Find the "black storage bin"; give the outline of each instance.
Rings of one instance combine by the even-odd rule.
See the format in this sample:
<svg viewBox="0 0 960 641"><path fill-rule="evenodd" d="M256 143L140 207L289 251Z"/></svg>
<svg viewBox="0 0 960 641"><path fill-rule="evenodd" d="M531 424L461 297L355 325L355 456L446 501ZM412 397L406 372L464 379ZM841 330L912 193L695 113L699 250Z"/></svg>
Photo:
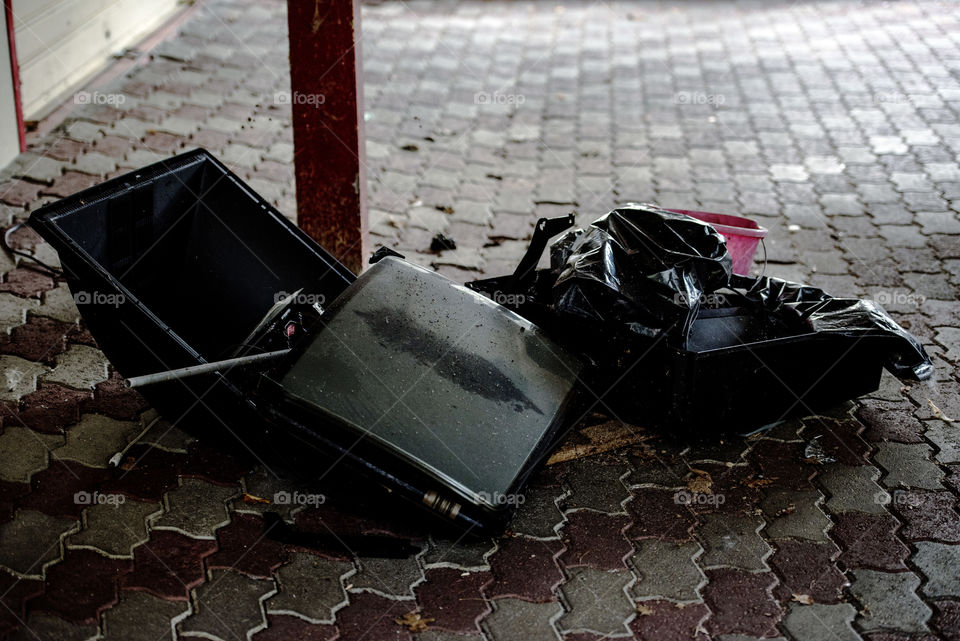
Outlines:
<svg viewBox="0 0 960 641"><path fill-rule="evenodd" d="M620 418L687 432L707 433L718 429L744 433L791 416L812 414L877 389L882 372L884 352L878 348L876 339L855 339L835 334L802 333L793 335L768 335L751 324L748 314L733 313L696 319L686 350L665 343L620 336L606 362L619 362L619 367L604 372L595 384L598 389L610 389L603 402Z"/></svg>
<svg viewBox="0 0 960 641"><path fill-rule="evenodd" d="M244 353L244 340L281 296L305 287L333 301L356 277L205 150L198 149L114 179L39 209L30 217L30 224L58 251L68 283L84 319L107 357L124 376L128 377L219 360ZM172 421L189 410L193 424L225 425L238 418L248 418L238 389L219 373L154 385L143 390L151 402L164 408ZM224 416L222 407L236 407L236 416Z"/></svg>

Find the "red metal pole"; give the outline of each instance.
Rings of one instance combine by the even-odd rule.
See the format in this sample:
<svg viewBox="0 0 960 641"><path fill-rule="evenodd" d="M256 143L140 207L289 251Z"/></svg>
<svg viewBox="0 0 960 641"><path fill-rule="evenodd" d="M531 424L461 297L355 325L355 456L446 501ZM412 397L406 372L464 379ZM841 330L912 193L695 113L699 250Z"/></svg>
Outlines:
<svg viewBox="0 0 960 641"><path fill-rule="evenodd" d="M367 240L366 181L363 127L362 62L360 47L360 0L288 0L288 11L293 127L298 223L301 228L355 272L359 273L368 254Z"/></svg>
<svg viewBox="0 0 960 641"><path fill-rule="evenodd" d="M19 73L19 65L16 52L14 16L12 4L12 0L4 0L4 7L12 81L20 152L26 151L26 140L25 123L22 108L21 87Z"/></svg>

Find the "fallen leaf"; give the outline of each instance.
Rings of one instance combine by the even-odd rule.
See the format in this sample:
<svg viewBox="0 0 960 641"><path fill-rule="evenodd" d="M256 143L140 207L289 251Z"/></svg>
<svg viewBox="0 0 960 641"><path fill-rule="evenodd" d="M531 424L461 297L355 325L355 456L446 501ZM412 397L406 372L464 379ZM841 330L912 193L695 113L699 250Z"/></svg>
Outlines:
<svg viewBox="0 0 960 641"><path fill-rule="evenodd" d="M955 419L951 418L947 416L935 405L931 399L927 399L927 402L930 407L934 417L943 421L950 423L955 422Z"/></svg>
<svg viewBox="0 0 960 641"><path fill-rule="evenodd" d="M792 596L792 601L807 605L811 605L815 602L810 595L804 594L798 594L794 593Z"/></svg>
<svg viewBox="0 0 960 641"><path fill-rule="evenodd" d="M426 617L422 617L420 613L414 612L408 612L401 617L395 619L395 623L406 627L410 632L425 632L428 628L428 624L434 621L434 618Z"/></svg>
<svg viewBox="0 0 960 641"><path fill-rule="evenodd" d="M570 443L570 439L559 447L550 457L546 464L551 465L576 459L584 458L648 440L654 437L644 433L642 428L634 427L615 421L607 421L600 424L590 426L579 429L577 436L586 438L587 443Z"/></svg>
<svg viewBox="0 0 960 641"><path fill-rule="evenodd" d="M654 610L649 606L641 603L636 605L636 611L639 615L644 616L649 616L653 614Z"/></svg>
<svg viewBox="0 0 960 641"><path fill-rule="evenodd" d="M132 470L136 467L137 461L134 457L128 456L120 466L120 470L128 471Z"/></svg>
<svg viewBox="0 0 960 641"><path fill-rule="evenodd" d="M243 498L243 502L250 504L269 504L272 502L268 499L264 498L247 493L244 493Z"/></svg>
<svg viewBox="0 0 960 641"><path fill-rule="evenodd" d="M713 481L711 475L704 470L693 468L689 468L693 476L687 481L687 486L690 492L700 494L712 494L712 485Z"/></svg>
<svg viewBox="0 0 960 641"><path fill-rule="evenodd" d="M750 480L745 483L746 486L752 489L769 486L774 483L777 479L777 477L772 477L768 478L757 478Z"/></svg>

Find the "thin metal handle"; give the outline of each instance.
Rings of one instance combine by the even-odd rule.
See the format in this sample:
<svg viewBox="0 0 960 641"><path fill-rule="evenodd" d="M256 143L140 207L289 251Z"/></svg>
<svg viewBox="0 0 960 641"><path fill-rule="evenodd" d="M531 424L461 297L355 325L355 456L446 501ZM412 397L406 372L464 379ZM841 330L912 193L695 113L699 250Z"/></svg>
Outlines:
<svg viewBox="0 0 960 641"><path fill-rule="evenodd" d="M155 373L125 379L125 386L129 388L135 388L157 383L181 379L203 374L211 373L216 371L278 358L291 352L290 348L276 351L234 358Z"/></svg>

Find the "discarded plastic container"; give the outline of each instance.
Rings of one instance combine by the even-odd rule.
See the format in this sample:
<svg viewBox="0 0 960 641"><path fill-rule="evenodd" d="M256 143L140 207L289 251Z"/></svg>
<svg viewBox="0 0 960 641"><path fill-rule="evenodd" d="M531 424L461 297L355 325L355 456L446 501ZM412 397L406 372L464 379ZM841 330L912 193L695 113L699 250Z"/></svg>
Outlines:
<svg viewBox="0 0 960 641"><path fill-rule="evenodd" d="M732 258L732 269L735 274L749 275L758 245L767 234L768 230L760 226L754 221L744 217L722 214L688 210L668 209L667 211L684 214L708 223L726 239L727 248Z"/></svg>
<svg viewBox="0 0 960 641"><path fill-rule="evenodd" d="M579 361L523 317L439 275L393 257L383 259L358 278L204 150L197 150L109 181L42 208L31 216L30 223L56 250L83 318L105 354L124 377L140 377L145 395L169 420L218 437L231 434L258 457L281 460L311 480L342 464L372 480L371 491L386 487L388 498L405 497L450 522L477 532L500 527L517 504L527 478L574 414ZM220 368L196 367L222 361Z"/></svg>
<svg viewBox="0 0 960 641"><path fill-rule="evenodd" d="M204 150L196 150L108 181L41 208L31 216L30 223L57 251L76 303L97 343L120 373L127 377L201 364L243 354L243 342L275 303L279 292L293 292L308 285L331 301L356 279L354 275ZM232 420L247 420L240 392L217 375L166 383L143 390L150 401L175 417L187 412L190 423L215 427Z"/></svg>

